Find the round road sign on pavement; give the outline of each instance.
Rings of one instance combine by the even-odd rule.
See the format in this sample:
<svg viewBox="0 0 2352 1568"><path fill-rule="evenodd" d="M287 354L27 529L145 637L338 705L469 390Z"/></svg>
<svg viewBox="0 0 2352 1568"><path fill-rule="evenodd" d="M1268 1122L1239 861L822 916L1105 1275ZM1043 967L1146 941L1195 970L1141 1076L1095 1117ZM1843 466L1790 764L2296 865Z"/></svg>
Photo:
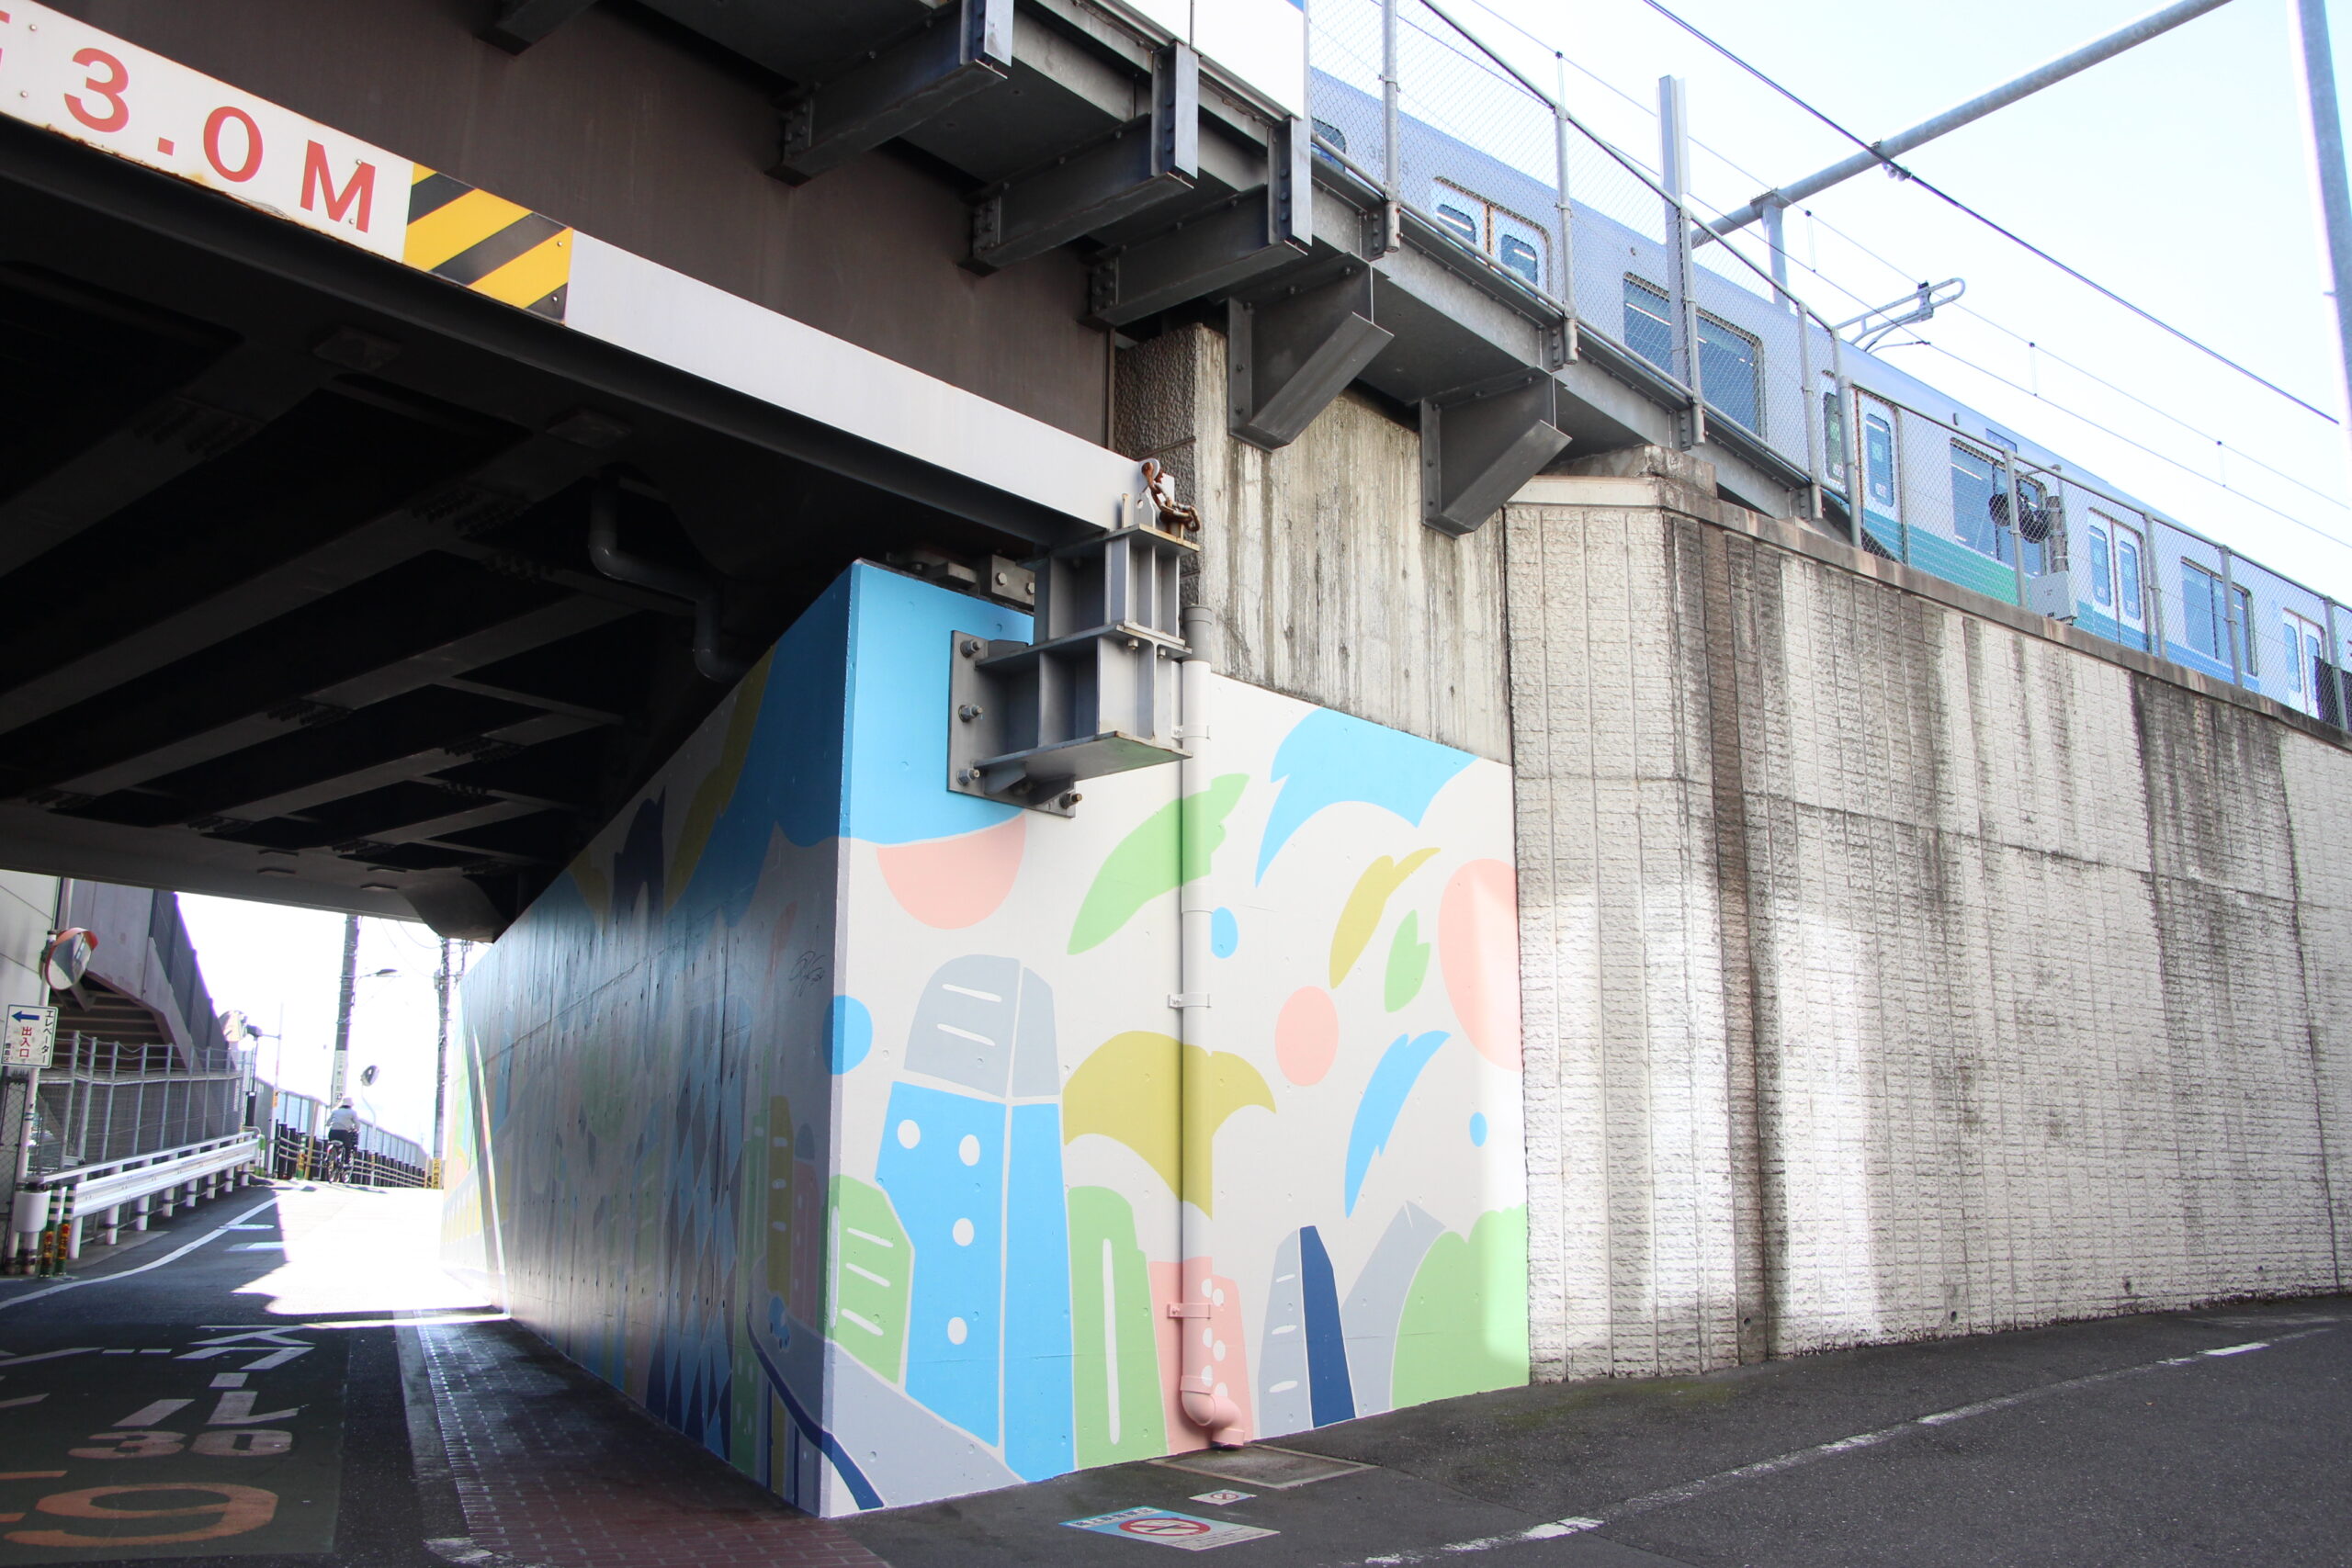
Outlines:
<svg viewBox="0 0 2352 1568"><path fill-rule="evenodd" d="M1213 1528L1208 1522L1182 1517L1160 1516L1125 1520L1118 1528L1124 1532L1153 1537L1176 1537L1204 1534Z"/></svg>

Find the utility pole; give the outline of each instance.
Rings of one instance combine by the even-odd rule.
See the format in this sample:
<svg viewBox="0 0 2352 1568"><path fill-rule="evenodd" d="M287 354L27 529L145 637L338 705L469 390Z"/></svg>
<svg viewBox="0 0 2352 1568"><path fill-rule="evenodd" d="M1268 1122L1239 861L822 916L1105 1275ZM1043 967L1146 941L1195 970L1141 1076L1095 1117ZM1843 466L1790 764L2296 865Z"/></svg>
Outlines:
<svg viewBox="0 0 2352 1568"><path fill-rule="evenodd" d="M2310 115L2334 288L2342 367L2348 389L2352 391L2352 189L2347 186L2345 148L2335 76L2325 0L2299 0L2299 17Z"/></svg>
<svg viewBox="0 0 2352 1568"><path fill-rule="evenodd" d="M337 1019L327 1100L331 1110L345 1097L355 998L359 931L358 917L347 914L345 919Z"/></svg>
<svg viewBox="0 0 2352 1568"><path fill-rule="evenodd" d="M440 963L435 977L438 1007L435 1088L431 1151L432 1168L436 1184L445 1156L445 1130L447 1066L452 997L457 977L452 969L453 941L445 937L440 940Z"/></svg>

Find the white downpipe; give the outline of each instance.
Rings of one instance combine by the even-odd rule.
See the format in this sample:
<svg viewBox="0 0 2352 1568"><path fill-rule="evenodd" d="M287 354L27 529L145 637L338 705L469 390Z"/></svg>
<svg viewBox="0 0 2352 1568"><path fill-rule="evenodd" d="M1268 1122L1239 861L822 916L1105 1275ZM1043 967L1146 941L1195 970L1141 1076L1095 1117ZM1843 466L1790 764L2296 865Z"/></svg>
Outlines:
<svg viewBox="0 0 2352 1568"><path fill-rule="evenodd" d="M1209 989L1214 898L1204 878L1185 879L1195 801L1204 798L1212 773L1205 754L1210 734L1210 694L1218 648L1215 611L1205 606L1189 606L1181 613L1188 649L1180 672L1180 736L1187 754L1179 765L1179 988L1174 1002L1179 1013L1180 1282L1191 1277L1196 1259L1202 1284L1168 1310L1178 1321L1181 1348L1180 1401L1184 1416L1218 1447L1238 1447L1247 1439L1240 1411L1230 1398L1219 1393L1211 1347L1209 1285L1214 1238L1208 1216L1195 1198L1207 1200L1208 1169L1194 1169L1194 1142L1186 1130L1211 1120L1208 1107L1200 1102L1208 1091L1207 1075L1191 1070L1195 1060L1204 1063L1211 1049Z"/></svg>

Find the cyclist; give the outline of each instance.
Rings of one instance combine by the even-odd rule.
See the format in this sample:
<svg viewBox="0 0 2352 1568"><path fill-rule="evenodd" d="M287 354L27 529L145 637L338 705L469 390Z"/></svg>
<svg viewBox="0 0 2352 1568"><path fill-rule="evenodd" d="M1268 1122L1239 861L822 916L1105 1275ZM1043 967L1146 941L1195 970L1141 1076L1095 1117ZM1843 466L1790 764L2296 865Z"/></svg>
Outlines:
<svg viewBox="0 0 2352 1568"><path fill-rule="evenodd" d="M356 1167L359 1120L350 1099L345 1097L330 1113L327 1120L327 1136L329 1144L327 1168L330 1179L346 1179Z"/></svg>

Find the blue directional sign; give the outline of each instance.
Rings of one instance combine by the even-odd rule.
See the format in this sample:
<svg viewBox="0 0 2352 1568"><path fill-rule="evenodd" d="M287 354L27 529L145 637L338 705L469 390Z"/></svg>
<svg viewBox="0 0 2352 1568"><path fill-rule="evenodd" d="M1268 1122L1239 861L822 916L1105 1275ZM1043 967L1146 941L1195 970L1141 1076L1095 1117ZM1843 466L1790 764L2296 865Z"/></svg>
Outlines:
<svg viewBox="0 0 2352 1568"><path fill-rule="evenodd" d="M0 1046L0 1064L47 1068L51 1063L60 1010L55 1007L28 1004L10 1004L5 1010L5 1046Z"/></svg>

